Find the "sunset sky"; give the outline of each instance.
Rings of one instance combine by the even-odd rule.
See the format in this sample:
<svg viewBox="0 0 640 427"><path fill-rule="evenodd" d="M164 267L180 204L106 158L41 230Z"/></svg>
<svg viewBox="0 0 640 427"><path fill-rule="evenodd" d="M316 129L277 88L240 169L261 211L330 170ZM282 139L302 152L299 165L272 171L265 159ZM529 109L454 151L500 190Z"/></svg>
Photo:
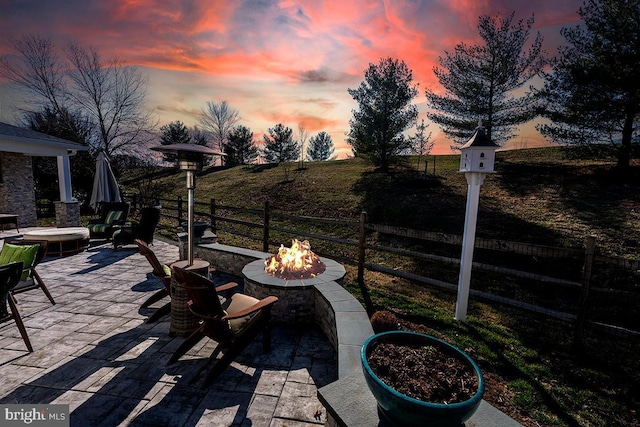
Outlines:
<svg viewBox="0 0 640 427"><path fill-rule="evenodd" d="M189 127L197 123L197 116L207 101L227 101L240 112L241 123L250 128L261 142L263 132L279 123L296 130L301 123L312 136L323 130L331 135L341 158L350 154L350 147L344 142L352 109L358 106L346 91L359 85L369 64L389 56L405 61L419 86L419 96L414 99L422 119L426 110L424 91L426 87L439 88L432 70L439 57L461 42L478 43L477 18L484 14L505 16L515 10L516 19L527 19L534 12L535 22L531 40L538 30L544 35L544 49L552 55L563 40L559 33L561 27L580 24L577 12L582 0L286 0L282 1L256 0L235 1L223 0L160 1L140 0L0 0L0 55L11 53L8 38L37 34L51 39L59 49L71 42L96 49L105 59L114 55L139 68L149 77L148 103L161 125L180 119ZM0 121L16 124L17 94L0 81ZM531 124L521 128L519 136L507 145L511 147L538 146L544 141ZM433 132L437 154L449 152L450 143L432 123L427 130Z"/></svg>

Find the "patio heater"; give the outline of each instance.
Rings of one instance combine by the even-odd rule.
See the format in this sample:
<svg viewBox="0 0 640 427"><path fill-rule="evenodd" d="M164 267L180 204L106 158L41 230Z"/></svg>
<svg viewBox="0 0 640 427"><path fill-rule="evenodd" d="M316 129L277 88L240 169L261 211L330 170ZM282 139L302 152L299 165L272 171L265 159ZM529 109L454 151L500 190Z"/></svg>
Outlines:
<svg viewBox="0 0 640 427"><path fill-rule="evenodd" d="M196 185L196 177L195 173L203 169L205 156L224 155L203 145L187 144L181 143L179 144L172 144L153 147L150 149L165 153L169 153L177 155L179 169L186 171L186 185L188 192L188 239L187 243L188 253L188 266L193 265L193 258L194 243L193 239L194 229L194 193Z"/></svg>
<svg viewBox="0 0 640 427"><path fill-rule="evenodd" d="M486 174L494 172L495 152L498 147L487 135L480 122L474 134L467 143L461 147L460 172L464 172L468 184L465 220L461 255L455 320L466 321L470 283L471 271L473 256L480 188Z"/></svg>

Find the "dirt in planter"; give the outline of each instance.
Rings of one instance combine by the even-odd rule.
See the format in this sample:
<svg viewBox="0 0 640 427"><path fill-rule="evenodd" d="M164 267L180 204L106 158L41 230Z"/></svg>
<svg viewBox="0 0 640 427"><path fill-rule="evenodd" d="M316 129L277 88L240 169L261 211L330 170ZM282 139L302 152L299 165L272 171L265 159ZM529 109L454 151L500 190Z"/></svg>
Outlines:
<svg viewBox="0 0 640 427"><path fill-rule="evenodd" d="M458 358L444 352L437 347L414 344L399 344L379 342L368 357L368 362L372 370L385 384L401 393L413 398L427 402L449 404L468 400L478 391L478 380L472 368L464 363Z"/></svg>

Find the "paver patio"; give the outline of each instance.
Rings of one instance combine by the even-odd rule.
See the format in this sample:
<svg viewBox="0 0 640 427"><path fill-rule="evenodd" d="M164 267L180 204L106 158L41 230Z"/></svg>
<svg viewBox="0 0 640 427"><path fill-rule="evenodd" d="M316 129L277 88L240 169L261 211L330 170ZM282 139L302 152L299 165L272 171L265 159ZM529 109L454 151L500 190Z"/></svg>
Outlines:
<svg viewBox="0 0 640 427"><path fill-rule="evenodd" d="M293 426L324 425L326 412L316 397L316 389L338 379L333 347L314 325L273 325L271 354L262 354L260 335L210 387L200 390L198 379L209 366L208 358L216 344L206 338L173 365L167 365L168 358L184 338L169 336L169 316L154 324L145 324L145 318L166 301L160 301L148 309L139 309L142 302L163 285L152 276L148 262L132 247L115 251L105 242L97 242L84 252L66 257L47 257L37 268L56 301L53 307L39 289L17 295L18 305L34 349L33 354L28 352L13 321L0 325L0 403L66 403L70 405L71 425L86 426L197 426ZM162 262L178 259L178 246L157 240L152 247Z"/></svg>

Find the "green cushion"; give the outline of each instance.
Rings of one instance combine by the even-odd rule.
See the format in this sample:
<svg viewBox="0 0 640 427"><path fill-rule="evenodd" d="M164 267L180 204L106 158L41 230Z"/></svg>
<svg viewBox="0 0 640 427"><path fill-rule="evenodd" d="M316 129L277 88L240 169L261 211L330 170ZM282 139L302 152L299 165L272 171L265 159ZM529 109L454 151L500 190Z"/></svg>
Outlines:
<svg viewBox="0 0 640 427"><path fill-rule="evenodd" d="M33 266L34 261L40 245L39 244L29 245L14 245L9 243L5 243L0 252L0 265L4 265L12 262L23 261L23 269L27 269ZM24 271L20 279L23 281L27 279L29 275L29 271Z"/></svg>
<svg viewBox="0 0 640 427"><path fill-rule="evenodd" d="M104 224L89 224L87 228L89 229L90 233L95 234L93 233L98 234L105 233L110 227L110 225Z"/></svg>
<svg viewBox="0 0 640 427"><path fill-rule="evenodd" d="M171 269L168 265L164 264L162 266L164 272L166 276L171 276L172 272L171 273Z"/></svg>
<svg viewBox="0 0 640 427"><path fill-rule="evenodd" d="M112 222L119 220L122 215L123 211L109 211L107 215L105 220L105 224L110 225L114 223Z"/></svg>

